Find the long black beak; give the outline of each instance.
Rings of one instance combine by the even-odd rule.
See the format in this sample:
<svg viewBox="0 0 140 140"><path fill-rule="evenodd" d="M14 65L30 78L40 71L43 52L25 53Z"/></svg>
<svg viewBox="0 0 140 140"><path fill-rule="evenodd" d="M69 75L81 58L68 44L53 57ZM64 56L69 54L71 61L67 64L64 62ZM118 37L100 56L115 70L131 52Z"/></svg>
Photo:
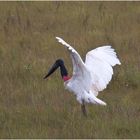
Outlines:
<svg viewBox="0 0 140 140"><path fill-rule="evenodd" d="M55 62L50 69L47 74L43 79L45 79L51 75L53 72L54 74L54 71L60 66L56 64L58 63Z"/></svg>
<svg viewBox="0 0 140 140"><path fill-rule="evenodd" d="M52 66L45 77L42 79L46 79L47 78L56 71L57 68L60 67L61 75L63 79L63 76L67 76L68 74L67 69L65 67L63 60L59 59L57 60L56 61Z"/></svg>

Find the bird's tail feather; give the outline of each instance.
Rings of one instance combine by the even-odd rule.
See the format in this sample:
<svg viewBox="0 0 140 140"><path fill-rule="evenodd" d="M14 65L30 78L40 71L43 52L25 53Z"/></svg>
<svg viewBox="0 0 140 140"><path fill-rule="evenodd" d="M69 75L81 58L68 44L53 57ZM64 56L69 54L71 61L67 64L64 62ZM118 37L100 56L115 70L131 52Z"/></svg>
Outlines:
<svg viewBox="0 0 140 140"><path fill-rule="evenodd" d="M106 103L105 102L101 100L96 97L95 96L94 100L96 103L101 105L106 106Z"/></svg>
<svg viewBox="0 0 140 140"><path fill-rule="evenodd" d="M85 97L85 101L88 103L99 104L105 106L107 105L105 102L98 98L92 93L90 91L90 94L87 93Z"/></svg>

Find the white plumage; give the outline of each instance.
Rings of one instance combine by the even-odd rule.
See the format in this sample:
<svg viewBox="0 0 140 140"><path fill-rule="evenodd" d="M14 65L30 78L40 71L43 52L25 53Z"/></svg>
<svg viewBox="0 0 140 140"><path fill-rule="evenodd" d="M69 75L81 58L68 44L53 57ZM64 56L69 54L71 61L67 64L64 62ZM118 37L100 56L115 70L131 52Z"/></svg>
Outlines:
<svg viewBox="0 0 140 140"><path fill-rule="evenodd" d="M101 91L106 88L108 84L112 78L113 72L113 68L111 68L117 64L119 65L121 64L118 58L117 57L115 52L113 48L110 47L112 46L107 46L99 47L90 51L86 54L86 58L85 63L83 61L77 51L71 46L62 39L58 37L55 38L68 49L70 53L71 59L72 57L73 70L73 74L72 78L67 81L64 82L65 87L70 91L71 91L76 95L77 99L78 102L82 104L86 102L89 103L99 104L102 105L106 105L106 103L96 97L97 96L99 91Z"/></svg>

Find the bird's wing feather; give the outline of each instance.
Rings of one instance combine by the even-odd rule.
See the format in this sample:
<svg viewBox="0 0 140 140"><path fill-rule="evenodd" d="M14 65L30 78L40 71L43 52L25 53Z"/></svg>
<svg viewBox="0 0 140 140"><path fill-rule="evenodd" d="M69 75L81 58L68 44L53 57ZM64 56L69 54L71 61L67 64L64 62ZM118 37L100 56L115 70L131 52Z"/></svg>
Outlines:
<svg viewBox="0 0 140 140"><path fill-rule="evenodd" d="M72 61L73 67L73 75L71 79L71 80L74 85L78 85L81 86L79 87L78 86L74 88L78 88L74 91L80 91L80 89L78 89L81 87L84 88L85 90L89 90L91 86L91 76L89 71L86 67L83 61L77 51L71 46L62 39L58 37L55 38L59 41L57 42L60 42L62 44L69 50ZM82 94L81 92L80 94Z"/></svg>
<svg viewBox="0 0 140 140"><path fill-rule="evenodd" d="M72 58L73 70L73 76L81 75L85 68L85 65L83 61L77 51L71 46L62 39L60 37L56 37L56 38L58 41L59 42L62 44L69 50L71 58Z"/></svg>
<svg viewBox="0 0 140 140"><path fill-rule="evenodd" d="M112 46L102 46L104 47L99 47L95 49L90 51L86 54L86 58L85 63L86 67L88 68L91 73L92 79L92 91L97 91L96 94L97 92L96 96L98 95L98 91L101 91L106 88L106 87L110 81L112 77L113 73L113 71L112 67L116 65L117 64L121 64L119 60L116 55L116 53L113 48L110 47Z"/></svg>

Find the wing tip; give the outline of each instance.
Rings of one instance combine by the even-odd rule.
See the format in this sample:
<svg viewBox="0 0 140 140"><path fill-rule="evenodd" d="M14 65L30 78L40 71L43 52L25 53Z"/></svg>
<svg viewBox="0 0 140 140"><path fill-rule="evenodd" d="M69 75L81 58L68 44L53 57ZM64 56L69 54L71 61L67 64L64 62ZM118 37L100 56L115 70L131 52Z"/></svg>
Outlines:
<svg viewBox="0 0 140 140"><path fill-rule="evenodd" d="M121 65L121 62L119 60L118 65Z"/></svg>
<svg viewBox="0 0 140 140"><path fill-rule="evenodd" d="M58 40L62 39L61 38L56 36L55 38Z"/></svg>
<svg viewBox="0 0 140 140"><path fill-rule="evenodd" d="M116 64L121 65L121 63L119 59L118 59L116 55L116 58L118 62L116 62Z"/></svg>

